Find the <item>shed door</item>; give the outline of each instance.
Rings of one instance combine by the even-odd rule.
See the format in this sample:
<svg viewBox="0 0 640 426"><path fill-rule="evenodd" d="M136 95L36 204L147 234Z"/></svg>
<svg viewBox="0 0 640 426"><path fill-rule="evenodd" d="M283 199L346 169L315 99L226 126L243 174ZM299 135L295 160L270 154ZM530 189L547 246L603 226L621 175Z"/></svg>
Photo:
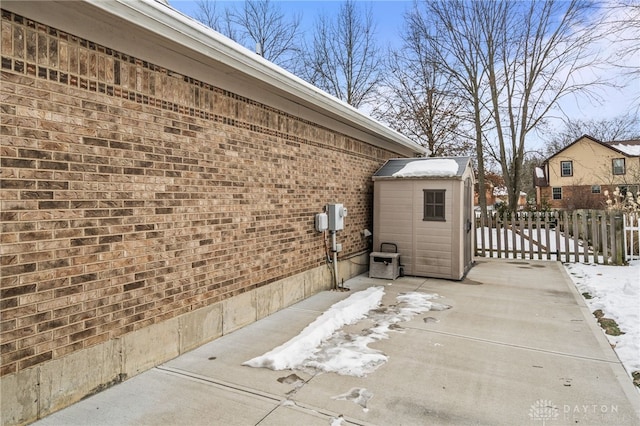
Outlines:
<svg viewBox="0 0 640 426"><path fill-rule="evenodd" d="M472 259L473 232L472 209L472 187L471 178L466 178L464 186L464 267L465 273L471 267Z"/></svg>

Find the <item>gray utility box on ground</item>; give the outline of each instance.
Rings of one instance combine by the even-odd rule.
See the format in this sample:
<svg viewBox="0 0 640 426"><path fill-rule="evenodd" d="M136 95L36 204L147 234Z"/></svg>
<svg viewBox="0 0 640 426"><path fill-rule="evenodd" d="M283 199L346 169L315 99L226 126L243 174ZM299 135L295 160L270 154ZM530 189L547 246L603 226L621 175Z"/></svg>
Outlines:
<svg viewBox="0 0 640 426"><path fill-rule="evenodd" d="M394 280L400 275L400 253L378 252L371 252L370 257L369 278L378 278Z"/></svg>

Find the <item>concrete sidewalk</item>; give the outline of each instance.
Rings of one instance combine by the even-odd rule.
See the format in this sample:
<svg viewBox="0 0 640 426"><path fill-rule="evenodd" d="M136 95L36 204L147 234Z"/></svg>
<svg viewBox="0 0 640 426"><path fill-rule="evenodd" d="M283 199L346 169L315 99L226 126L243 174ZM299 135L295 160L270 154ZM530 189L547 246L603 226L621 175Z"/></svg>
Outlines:
<svg viewBox="0 0 640 426"><path fill-rule="evenodd" d="M640 396L560 263L555 262L480 260L463 282L410 277L389 281L360 276L345 283L351 292L323 292L89 398L35 423L39 425L312 425L350 424L367 425L640 425ZM384 305L394 304L398 293L413 291L440 294L439 302L453 306L450 310L426 312L402 324L404 331L371 345L389 356L389 361L366 378L244 367L240 364L266 352L294 337L331 305L358 290L381 285L385 287ZM362 387L373 395L364 408L357 400L338 400L334 397Z"/></svg>

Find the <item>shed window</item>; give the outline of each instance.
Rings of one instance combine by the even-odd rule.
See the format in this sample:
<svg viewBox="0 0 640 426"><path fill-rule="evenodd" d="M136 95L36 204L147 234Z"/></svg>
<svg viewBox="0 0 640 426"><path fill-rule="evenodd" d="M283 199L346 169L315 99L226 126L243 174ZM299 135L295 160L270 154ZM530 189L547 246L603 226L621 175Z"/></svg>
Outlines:
<svg viewBox="0 0 640 426"><path fill-rule="evenodd" d="M553 187L552 190L552 198L555 200L561 200L562 198L562 188L560 187Z"/></svg>
<svg viewBox="0 0 640 426"><path fill-rule="evenodd" d="M625 173L625 159L623 158L615 158L617 159L612 159L612 163L613 175L624 175Z"/></svg>
<svg viewBox="0 0 640 426"><path fill-rule="evenodd" d="M564 177L568 177L573 176L573 172L572 161L561 161L561 176Z"/></svg>
<svg viewBox="0 0 640 426"><path fill-rule="evenodd" d="M445 221L445 190L424 190L424 214L423 221Z"/></svg>

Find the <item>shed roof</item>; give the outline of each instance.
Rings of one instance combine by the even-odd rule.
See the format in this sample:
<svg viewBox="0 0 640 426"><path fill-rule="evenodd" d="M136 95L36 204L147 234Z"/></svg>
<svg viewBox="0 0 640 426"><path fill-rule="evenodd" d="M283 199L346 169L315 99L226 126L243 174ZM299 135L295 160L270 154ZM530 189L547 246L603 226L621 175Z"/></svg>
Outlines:
<svg viewBox="0 0 640 426"><path fill-rule="evenodd" d="M389 159L373 176L373 180L380 179L403 179L410 178L414 179L418 178L425 179L461 178L467 168L471 166L471 157L429 157L427 158L401 158Z"/></svg>
<svg viewBox="0 0 640 426"><path fill-rule="evenodd" d="M401 155L424 155L429 151L403 135L261 57L204 25L172 8L165 1L145 0L93 0L71 1L60 0L42 1L2 0L2 8L64 31L172 70L272 106L313 122L321 121L329 128Z"/></svg>

